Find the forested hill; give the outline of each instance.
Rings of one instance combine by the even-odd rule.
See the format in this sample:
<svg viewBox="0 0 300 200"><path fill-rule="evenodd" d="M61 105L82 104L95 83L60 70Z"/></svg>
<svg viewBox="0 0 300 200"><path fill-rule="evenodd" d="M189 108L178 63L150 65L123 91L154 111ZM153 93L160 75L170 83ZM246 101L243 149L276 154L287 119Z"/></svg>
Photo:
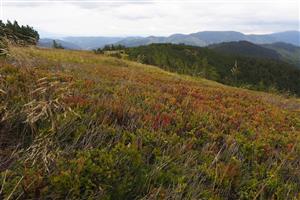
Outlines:
<svg viewBox="0 0 300 200"><path fill-rule="evenodd" d="M265 48L259 45L257 45L247 41L240 41L236 42L227 42L211 45L207 47L218 52L226 54L233 55L245 56L262 58L279 59L280 59L280 54L275 51L275 50L267 48Z"/></svg>
<svg viewBox="0 0 300 200"><path fill-rule="evenodd" d="M278 43L266 44L262 45L263 47L268 48L274 50L279 53L282 59L293 64L299 68L300 70L300 48L299 46L295 46L290 44L281 42L276 42Z"/></svg>
<svg viewBox="0 0 300 200"><path fill-rule="evenodd" d="M211 45L207 47L221 53L232 55L236 55L254 57L262 58L279 59L294 65L298 68L300 68L300 47L290 44L281 42L269 44L264 44L260 45L252 43L245 41L240 41L236 42L227 42Z"/></svg>
<svg viewBox="0 0 300 200"><path fill-rule="evenodd" d="M136 60L142 63L155 65L167 70L196 76L200 76L230 85L247 87L252 89L261 90L270 90L289 91L300 96L300 71L292 65L279 60L251 57L247 57L236 55L226 55L223 53L217 52L211 49L191 46L168 44L150 44L152 45L129 48L126 51L129 57L129 59Z"/></svg>

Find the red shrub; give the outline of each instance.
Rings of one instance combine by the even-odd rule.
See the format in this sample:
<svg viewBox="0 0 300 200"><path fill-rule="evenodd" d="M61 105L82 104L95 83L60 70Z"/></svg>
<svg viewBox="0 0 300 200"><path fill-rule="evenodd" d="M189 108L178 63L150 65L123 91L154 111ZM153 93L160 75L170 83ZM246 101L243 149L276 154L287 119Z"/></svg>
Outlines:
<svg viewBox="0 0 300 200"><path fill-rule="evenodd" d="M76 105L81 106L87 105L91 102L85 97L81 96L77 95L79 96L69 96L64 98L64 102L68 105L73 106L78 106Z"/></svg>

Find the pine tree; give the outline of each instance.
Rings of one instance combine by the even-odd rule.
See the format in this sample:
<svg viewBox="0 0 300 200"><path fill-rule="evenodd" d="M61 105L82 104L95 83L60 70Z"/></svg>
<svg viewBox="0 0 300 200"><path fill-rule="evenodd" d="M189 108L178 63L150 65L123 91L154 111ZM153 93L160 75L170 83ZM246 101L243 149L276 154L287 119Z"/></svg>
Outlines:
<svg viewBox="0 0 300 200"><path fill-rule="evenodd" d="M53 43L52 47L56 49L64 49L64 47L59 43L54 40L53 39Z"/></svg>

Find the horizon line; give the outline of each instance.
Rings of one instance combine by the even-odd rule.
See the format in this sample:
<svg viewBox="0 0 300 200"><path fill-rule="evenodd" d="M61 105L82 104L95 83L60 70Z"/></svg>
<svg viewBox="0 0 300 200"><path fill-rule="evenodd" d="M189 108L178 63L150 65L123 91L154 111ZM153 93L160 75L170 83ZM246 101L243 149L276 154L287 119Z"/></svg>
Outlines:
<svg viewBox="0 0 300 200"><path fill-rule="evenodd" d="M174 33L166 35L122 35L100 35L102 34L96 35L70 35L57 33L47 33L44 35L48 35L50 36L43 36L40 38L47 39L52 39L48 37L51 37L57 38L76 37L118 37L122 38L131 37L144 37L142 38L151 37L167 37L178 34L183 35L189 35L197 33L206 32L233 32L240 33L246 35L265 35L278 33L291 32L299 32L300 34L300 29L298 30L289 30L273 32L257 33L246 33L241 31L227 30L210 30L200 31L189 33ZM50 35L52 34L54 35L52 36ZM42 30L41 32L43 32ZM43 35L42 33L41 35Z"/></svg>

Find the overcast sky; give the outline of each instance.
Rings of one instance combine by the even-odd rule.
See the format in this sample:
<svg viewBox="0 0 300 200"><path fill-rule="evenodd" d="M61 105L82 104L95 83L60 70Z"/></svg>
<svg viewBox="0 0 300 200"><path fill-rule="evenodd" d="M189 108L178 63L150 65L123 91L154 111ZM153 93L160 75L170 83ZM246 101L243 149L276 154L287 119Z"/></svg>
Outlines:
<svg viewBox="0 0 300 200"><path fill-rule="evenodd" d="M57 36L126 36L169 35L175 33L190 33L207 30L229 30L240 31L246 33L266 33L290 30L300 30L299 23L299 0L185 0L126 0L115 0L113 1L105 0L2 0L1 17L2 20L16 20L21 24L29 24L38 30L42 37Z"/></svg>

